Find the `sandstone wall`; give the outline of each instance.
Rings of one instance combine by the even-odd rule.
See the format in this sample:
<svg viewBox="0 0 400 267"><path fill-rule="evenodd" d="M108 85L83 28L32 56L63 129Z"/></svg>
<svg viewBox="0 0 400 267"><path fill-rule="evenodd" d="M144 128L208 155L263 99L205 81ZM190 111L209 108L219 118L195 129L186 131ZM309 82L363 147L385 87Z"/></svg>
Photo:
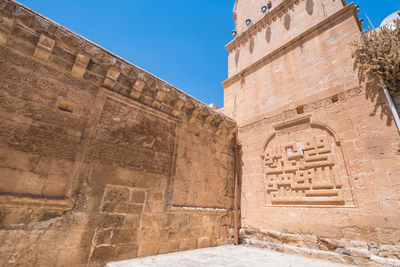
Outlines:
<svg viewBox="0 0 400 267"><path fill-rule="evenodd" d="M280 0L235 0L233 12L235 23L235 28L238 34L240 35L249 29L253 25L260 21L270 13L273 12L275 13L280 7L287 5L287 2ZM344 5L346 5L345 0L331 1L333 2L327 1L308 0L304 2L307 8L307 12L311 15L313 14L315 9L318 9L318 14L320 10L325 9L325 15L321 14L319 15L326 16L327 13L332 11L332 4L336 6L336 10ZM292 3L297 4L302 1L290 1L288 8L293 9ZM267 6L267 10L264 14L261 9L263 6ZM246 20L251 19L251 24L247 26ZM302 25L296 25L299 27L303 27Z"/></svg>
<svg viewBox="0 0 400 267"><path fill-rule="evenodd" d="M228 63L228 76L231 77L249 67L263 57L286 44L294 38L331 16L343 8L343 1L321 0L300 0L271 1L271 7L267 13L263 14L260 10L261 6L267 5L266 0L238 0L236 6L237 20L238 36L225 47L229 50ZM252 23L249 27L246 24L246 19L251 19ZM274 76L272 72L269 76Z"/></svg>
<svg viewBox="0 0 400 267"><path fill-rule="evenodd" d="M400 222L399 203L400 173L399 152L400 138L393 121L387 114L387 106L377 108L376 102L370 100L364 88L355 87L333 96L309 102L303 106L305 112L299 115L297 109L291 109L240 128L239 137L243 145L242 220L242 237L245 242L278 250L355 264L375 266L380 263L389 264L395 259L399 265ZM380 95L378 101L384 101L384 96Z"/></svg>
<svg viewBox="0 0 400 267"><path fill-rule="evenodd" d="M315 11L311 16L307 13L305 1L299 1L292 10L286 9L286 13L281 14L282 19L287 14L293 18L294 23L306 25L299 27L292 27L287 31L283 26L283 19L274 21L270 26L262 23L258 32L243 33L249 35L245 40L240 36L231 45L230 58L236 53L241 55L237 61L229 61L229 66L237 69L224 83L224 113L235 118L239 124L245 124L251 121L265 117L266 112L276 112L277 108L293 108L319 93L328 91L332 94L340 89L353 87L359 84L351 59L351 42L358 40L360 31L355 20L352 5L340 10L328 17L323 15L322 9L317 12L317 8L321 3L315 1ZM274 36L271 40L271 44L267 44L260 36L268 28L272 29ZM252 60L241 65L242 58L248 58L248 47L253 39L255 42ZM264 20L268 21L268 16L273 18L277 13L285 11L284 7L278 7L277 12L266 15ZM337 1L333 2L332 9L337 8Z"/></svg>
<svg viewBox="0 0 400 267"><path fill-rule="evenodd" d="M231 239L233 196L233 161L231 139L236 130L235 122L179 90L94 44L15 2L2 0L0 4L0 266L99 266L106 262L223 244L227 244Z"/></svg>
<svg viewBox="0 0 400 267"><path fill-rule="evenodd" d="M400 137L382 91L378 84L372 80L359 80L358 71L351 56L351 48L349 43L360 38L360 29L354 6L349 5L321 21L317 13L310 15L306 9L306 1L284 1L288 3L294 2L293 9L281 9L282 17L289 16L301 20L301 13L306 24L315 17L315 25L289 37L291 29L286 34L282 30L284 21L278 19L271 24L272 32L279 31L287 42L253 59L257 61L249 66L239 67L238 74L231 75L223 84L225 88L225 101L224 112L239 122L239 137L242 147L242 165L241 236L243 242L280 251L295 253L365 266L400 264L400 193ZM251 33L241 46L232 48L233 41L227 48L242 50L251 46L251 40L264 32L266 27L261 25L259 32ZM314 1L315 5L332 3L337 1ZM255 43L254 47L263 47L265 39ZM230 59L229 63L233 69L236 63Z"/></svg>

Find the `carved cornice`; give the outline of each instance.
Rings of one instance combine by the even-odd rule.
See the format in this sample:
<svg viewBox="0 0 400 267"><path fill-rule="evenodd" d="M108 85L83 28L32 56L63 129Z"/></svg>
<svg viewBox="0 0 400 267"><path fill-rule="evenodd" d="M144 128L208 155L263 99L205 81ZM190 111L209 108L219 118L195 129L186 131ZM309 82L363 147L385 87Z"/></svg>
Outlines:
<svg viewBox="0 0 400 267"><path fill-rule="evenodd" d="M226 80L222 82L223 87L225 88L230 85L239 80L240 78L245 76L252 72L261 66L265 65L265 62L282 52L286 50L296 46L301 42L302 42L308 37L316 31L321 28L337 20L350 13L354 15L358 25L361 32L362 30L361 25L358 19L358 16L353 3L351 3L344 8L319 23L278 48L268 54L257 61L253 63L236 74ZM297 1L295 0L287 0L290 1ZM303 0L296 0L301 1Z"/></svg>
<svg viewBox="0 0 400 267"><path fill-rule="evenodd" d="M64 72L69 72L76 79L82 79L92 83L99 87L103 87L137 101L141 103L190 123L226 137L228 133L234 132L237 127L235 121L175 87L107 50L21 4L12 0L2 0L0 4L0 46L6 46L10 49L23 53ZM13 46L12 42L23 38L23 46ZM204 116L205 110L208 115ZM33 51L29 48L34 47Z"/></svg>
<svg viewBox="0 0 400 267"><path fill-rule="evenodd" d="M250 38L259 31L265 28L266 25L270 25L273 20L274 22L277 18L282 16L282 14L286 14L289 9L293 9L294 5L298 5L302 0L285 0L281 3L271 11L267 13L258 21L248 29L238 36L225 46L227 50L231 53L236 47L241 45L241 44L246 42ZM343 7L347 6L346 0L342 0ZM235 1L234 14L235 15L236 2Z"/></svg>
<svg viewBox="0 0 400 267"><path fill-rule="evenodd" d="M287 13L288 10L294 8L294 5L298 5L302 0L284 0L284 1L267 13L258 21L240 35L238 36L225 46L225 47L230 53L238 46L245 42L254 35L265 27L265 26L270 24L283 14Z"/></svg>
<svg viewBox="0 0 400 267"><path fill-rule="evenodd" d="M283 123L272 126L276 129L282 125L286 125L292 121L295 122L299 120L303 120L309 118L310 114L316 110L330 105L334 105L336 103L341 102L359 95L363 92L363 88L359 86L350 89L322 99L314 102L302 105L303 113L300 118L299 116L297 108L288 109L275 115L270 116L254 121L242 126L240 126L239 131L240 133L244 133L257 128L262 127L280 122L285 122ZM336 142L338 142L337 136L334 136ZM306 116L303 114L308 114Z"/></svg>

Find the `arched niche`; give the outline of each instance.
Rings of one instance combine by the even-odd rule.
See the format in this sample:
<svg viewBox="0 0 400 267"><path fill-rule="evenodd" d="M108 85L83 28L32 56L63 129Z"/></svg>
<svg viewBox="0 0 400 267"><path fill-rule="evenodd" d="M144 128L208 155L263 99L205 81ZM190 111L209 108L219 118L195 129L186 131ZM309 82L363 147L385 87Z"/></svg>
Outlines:
<svg viewBox="0 0 400 267"><path fill-rule="evenodd" d="M272 206L281 205L286 206L353 206L354 204L351 185L349 181L349 176L340 142L335 132L325 124L311 120L310 115L295 120L282 123L274 126L274 131L267 136L262 148L262 159L265 187L265 206Z"/></svg>

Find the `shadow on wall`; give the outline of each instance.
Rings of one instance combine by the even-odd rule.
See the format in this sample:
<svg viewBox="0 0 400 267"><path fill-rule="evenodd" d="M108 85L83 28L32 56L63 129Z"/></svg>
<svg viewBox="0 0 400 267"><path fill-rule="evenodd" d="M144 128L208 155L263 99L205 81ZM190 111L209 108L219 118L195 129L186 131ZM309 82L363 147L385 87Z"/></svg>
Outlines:
<svg viewBox="0 0 400 267"><path fill-rule="evenodd" d="M386 118L386 125L391 126L393 122L393 116L384 93L381 85L378 79L371 76L367 74L365 70L361 68L358 69L359 84L365 83L366 87L365 94L366 99L370 101L375 104L374 108L369 114L370 117L376 116L378 112L381 120ZM359 67L357 65L355 62L354 67L355 69Z"/></svg>
<svg viewBox="0 0 400 267"><path fill-rule="evenodd" d="M374 80L368 81L366 84L366 99L370 99L375 105L373 110L370 114L370 116L375 116L379 111L379 115L382 120L386 117L386 124L387 126L391 126L393 122L393 116L388 104L384 93L382 87L379 82L375 78Z"/></svg>
<svg viewBox="0 0 400 267"><path fill-rule="evenodd" d="M241 223L242 219L246 218L246 213L244 216L242 213L242 199L246 202L247 202L246 196L242 189L242 178L244 162L243 161L243 148L241 142L239 142L238 145L237 155L238 159L237 160L238 164L237 168L238 176L238 183L237 187L238 193L238 206L239 216L238 214L239 219L238 224L238 228L241 229L242 227ZM242 240L240 240L240 234L239 236L239 243L242 243ZM245 207L247 203L243 203Z"/></svg>
<svg viewBox="0 0 400 267"><path fill-rule="evenodd" d="M255 46L254 38L252 38L250 39L249 50L250 54L252 54L254 50L254 44Z"/></svg>
<svg viewBox="0 0 400 267"><path fill-rule="evenodd" d="M284 19L284 25L286 30L289 30L290 29L291 19L290 15L288 14L287 13Z"/></svg>
<svg viewBox="0 0 400 267"><path fill-rule="evenodd" d="M272 27L268 27L266 31L266 35L265 36L267 43L270 43L271 39L271 33L272 35L271 28Z"/></svg>
<svg viewBox="0 0 400 267"><path fill-rule="evenodd" d="M240 50L237 50L235 56L235 62L236 68L238 66L240 55Z"/></svg>
<svg viewBox="0 0 400 267"><path fill-rule="evenodd" d="M306 5L306 10L309 15L312 15L314 11L314 1L312 0L307 0Z"/></svg>

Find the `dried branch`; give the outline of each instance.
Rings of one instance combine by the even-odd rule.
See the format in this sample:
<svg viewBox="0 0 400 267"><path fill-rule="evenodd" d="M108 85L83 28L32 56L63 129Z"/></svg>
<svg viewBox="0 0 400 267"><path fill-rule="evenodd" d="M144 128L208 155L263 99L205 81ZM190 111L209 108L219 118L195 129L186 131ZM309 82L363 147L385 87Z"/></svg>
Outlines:
<svg viewBox="0 0 400 267"><path fill-rule="evenodd" d="M396 19L394 27L384 26L375 30L363 33L359 42L355 42L352 44L354 48L353 56L360 67L360 71L378 78L382 78L392 95L400 95L400 19Z"/></svg>

